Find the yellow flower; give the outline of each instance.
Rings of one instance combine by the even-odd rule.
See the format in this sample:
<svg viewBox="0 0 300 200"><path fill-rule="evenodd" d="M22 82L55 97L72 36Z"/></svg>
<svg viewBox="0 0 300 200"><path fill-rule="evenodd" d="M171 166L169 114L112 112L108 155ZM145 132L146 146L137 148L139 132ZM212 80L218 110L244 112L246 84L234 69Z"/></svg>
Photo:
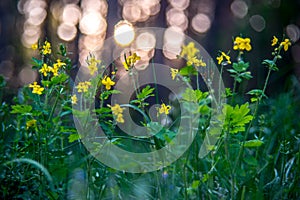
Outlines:
<svg viewBox="0 0 300 200"><path fill-rule="evenodd" d="M115 85L115 82L110 79L110 77L105 76L102 81L102 84L106 86L106 90L110 90L111 88L111 86Z"/></svg>
<svg viewBox="0 0 300 200"><path fill-rule="evenodd" d="M274 36L273 37L271 46L275 46L278 42L278 38Z"/></svg>
<svg viewBox="0 0 300 200"><path fill-rule="evenodd" d="M87 81L83 82L79 82L77 86L76 86L78 93L87 92L89 87L91 84L91 82Z"/></svg>
<svg viewBox="0 0 300 200"><path fill-rule="evenodd" d="M180 70L176 69L170 68L171 72L172 81L173 80L174 80L179 71Z"/></svg>
<svg viewBox="0 0 300 200"><path fill-rule="evenodd" d="M123 65L126 70L130 70L128 69L131 68L136 62L137 61L141 59L141 58L139 55L138 57L136 53L133 53L133 55L128 56L125 61L124 63L123 61Z"/></svg>
<svg viewBox="0 0 300 200"><path fill-rule="evenodd" d="M121 108L119 104L115 104L114 106L107 105L111 108L113 114L116 118L116 121L120 123L124 123L123 114L123 112L124 108Z"/></svg>
<svg viewBox="0 0 300 200"><path fill-rule="evenodd" d="M36 125L36 121L37 120L33 119L26 122L26 129L29 129L31 127L35 127Z"/></svg>
<svg viewBox="0 0 300 200"><path fill-rule="evenodd" d="M252 48L250 42L251 42L250 38L246 38L236 37L234 42L234 46L233 49L235 50L239 50L244 51L242 50L250 51Z"/></svg>
<svg viewBox="0 0 300 200"><path fill-rule="evenodd" d="M71 100L72 104L77 104L77 96L75 94L71 96Z"/></svg>
<svg viewBox="0 0 300 200"><path fill-rule="evenodd" d="M221 52L221 54L218 58L217 56L218 64L220 64L224 61L224 57L229 65L230 64L231 64L230 58L231 57L223 52Z"/></svg>
<svg viewBox="0 0 300 200"><path fill-rule="evenodd" d="M114 75L117 73L114 71L112 71L111 74Z"/></svg>
<svg viewBox="0 0 300 200"><path fill-rule="evenodd" d="M39 71L40 72L44 75L42 76L47 76L49 72L51 72L53 70L52 67L48 66L45 62L42 67Z"/></svg>
<svg viewBox="0 0 300 200"><path fill-rule="evenodd" d="M31 47L34 51L35 50L38 48L38 44L36 43L34 44L32 44Z"/></svg>
<svg viewBox="0 0 300 200"><path fill-rule="evenodd" d="M37 95L41 95L44 90L44 88L37 84L37 82L32 83L34 84L29 84L29 87L32 88L33 88L33 89L32 93L39 94Z"/></svg>
<svg viewBox="0 0 300 200"><path fill-rule="evenodd" d="M58 72L61 67L66 65L63 61L62 63L60 59L57 59L57 61L53 66L53 68L51 68L51 71L55 77L56 76L58 75Z"/></svg>
<svg viewBox="0 0 300 200"><path fill-rule="evenodd" d="M124 123L124 119L122 114L118 114L120 115L117 115L116 121L119 123Z"/></svg>
<svg viewBox="0 0 300 200"><path fill-rule="evenodd" d="M158 109L158 113L160 114L164 114L168 115L169 113L170 108L171 110L171 106L167 105L164 103L160 105L162 106Z"/></svg>
<svg viewBox="0 0 300 200"><path fill-rule="evenodd" d="M180 54L181 58L182 57L186 56L187 58L187 60L189 60L194 57L196 56L196 54L200 51L194 46L196 45L192 42L189 42L189 44L185 46L185 45L182 46L182 50Z"/></svg>
<svg viewBox="0 0 300 200"><path fill-rule="evenodd" d="M280 43L281 44L279 45L284 47L284 51L287 51L289 47L290 45L291 47L291 43L289 39L285 39L284 41Z"/></svg>
<svg viewBox="0 0 300 200"><path fill-rule="evenodd" d="M87 60L88 66L89 72L90 70L90 75L94 75L94 74L97 70L97 64L101 62L100 60L95 59L95 57L93 56L91 56L90 59Z"/></svg>
<svg viewBox="0 0 300 200"><path fill-rule="evenodd" d="M187 61L187 64L188 66L193 65L197 67L201 66L204 67L206 66L206 64L202 59L198 60L196 56L191 58Z"/></svg>
<svg viewBox="0 0 300 200"><path fill-rule="evenodd" d="M43 55L51 54L51 44L47 41L45 41L44 46L43 44L42 51Z"/></svg>

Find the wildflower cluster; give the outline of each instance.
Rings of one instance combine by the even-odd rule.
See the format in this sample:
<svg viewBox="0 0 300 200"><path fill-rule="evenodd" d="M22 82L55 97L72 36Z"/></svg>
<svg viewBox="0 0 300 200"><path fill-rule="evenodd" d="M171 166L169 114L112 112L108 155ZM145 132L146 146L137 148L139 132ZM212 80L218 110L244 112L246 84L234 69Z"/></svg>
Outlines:
<svg viewBox="0 0 300 200"><path fill-rule="evenodd" d="M279 48L280 47L282 48L283 46L284 51L287 51L289 47L290 45L291 47L291 43L290 40L286 38L287 39L285 39L279 44ZM275 36L273 36L272 43L271 45L274 46L278 44L278 38ZM276 48L275 51L277 50Z"/></svg>
<svg viewBox="0 0 300 200"><path fill-rule="evenodd" d="M234 45L233 49L235 50L244 51L244 50L249 51L253 48L252 47L250 43L251 42L250 38L248 38L236 37L234 41Z"/></svg>
<svg viewBox="0 0 300 200"><path fill-rule="evenodd" d="M51 43L47 41L45 41L44 45L42 47L42 51L43 55L45 55L49 54L50 55L52 51L51 50Z"/></svg>
<svg viewBox="0 0 300 200"><path fill-rule="evenodd" d="M124 108L121 108L119 104L115 104L114 106L107 105L111 108L113 114L116 118L116 121L119 123L123 123L125 122L123 118L123 112Z"/></svg>
<svg viewBox="0 0 300 200"><path fill-rule="evenodd" d="M106 90L110 90L112 85L113 87L115 84L115 82L110 79L112 78L105 76L102 80L102 82L101 83L105 86Z"/></svg>
<svg viewBox="0 0 300 200"><path fill-rule="evenodd" d="M170 105L167 105L164 103L163 102L158 110L158 113L159 115L162 114L168 115L169 113L169 109L170 111L171 107Z"/></svg>
<svg viewBox="0 0 300 200"><path fill-rule="evenodd" d="M26 122L26 129L29 129L31 127L35 127L36 125L37 120L33 119Z"/></svg>
<svg viewBox="0 0 300 200"><path fill-rule="evenodd" d="M180 54L181 57L186 57L187 61L187 65L189 66L193 65L197 67L201 66L204 67L206 66L206 63L201 59L197 58L197 54L199 54L199 49L196 48L194 43L193 42L189 42L188 45L183 45L182 50Z"/></svg>
<svg viewBox="0 0 300 200"><path fill-rule="evenodd" d="M44 90L44 88L37 84L36 80L35 82L32 83L34 84L30 84L29 87L33 89L32 92L32 93L36 94L41 95Z"/></svg>
<svg viewBox="0 0 300 200"><path fill-rule="evenodd" d="M219 64L223 63L224 59L226 60L226 64L231 64L230 57L230 56L223 52L221 52L221 55L217 57L218 63Z"/></svg>
<svg viewBox="0 0 300 200"><path fill-rule="evenodd" d="M83 81L85 82L79 82L77 86L76 86L78 93L82 93L87 92L90 86L91 86L91 82L87 81Z"/></svg>
<svg viewBox="0 0 300 200"><path fill-rule="evenodd" d="M139 56L138 57L136 53L133 53L133 54L127 57L127 59L125 56L125 62L123 62L123 65L126 70L128 70L133 67L136 62L142 58Z"/></svg>
<svg viewBox="0 0 300 200"><path fill-rule="evenodd" d="M97 67L97 64L101 62L101 61L96 59L94 55L90 55L90 57L91 58L87 59L88 68L91 76L92 75L93 76L98 69Z"/></svg>

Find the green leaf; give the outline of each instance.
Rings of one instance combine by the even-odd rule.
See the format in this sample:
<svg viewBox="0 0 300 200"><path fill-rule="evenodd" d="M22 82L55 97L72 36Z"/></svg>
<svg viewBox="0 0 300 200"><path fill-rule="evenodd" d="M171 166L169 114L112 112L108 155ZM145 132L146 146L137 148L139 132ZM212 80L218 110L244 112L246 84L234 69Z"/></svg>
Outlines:
<svg viewBox="0 0 300 200"><path fill-rule="evenodd" d="M248 165L257 166L258 165L258 161L254 158L256 157L250 156L246 157L243 158L243 159Z"/></svg>
<svg viewBox="0 0 300 200"><path fill-rule="evenodd" d="M192 186L190 186L194 189L197 189L200 184L200 180L195 180L192 182Z"/></svg>
<svg viewBox="0 0 300 200"><path fill-rule="evenodd" d="M33 108L29 105L13 105L11 106L12 110L11 113L14 114L30 114L30 113L32 109Z"/></svg>
<svg viewBox="0 0 300 200"><path fill-rule="evenodd" d="M70 77L64 73L63 73L61 74L60 74L57 76L52 77L51 80L51 84L56 85L64 82Z"/></svg>
<svg viewBox="0 0 300 200"><path fill-rule="evenodd" d="M77 133L73 133L75 134L70 134L68 138L68 141L71 143L75 141L80 139L80 135Z"/></svg>
<svg viewBox="0 0 300 200"><path fill-rule="evenodd" d="M240 61L237 63L233 63L232 68L233 66L233 69L237 72L243 72L247 70L249 66L249 62L245 63L244 61Z"/></svg>
<svg viewBox="0 0 300 200"><path fill-rule="evenodd" d="M43 61L35 58L33 57L32 56L32 61L33 67L31 68L36 69L38 69L42 67L43 63Z"/></svg>
<svg viewBox="0 0 300 200"><path fill-rule="evenodd" d="M5 87L6 83L6 82L3 76L1 74L0 76L0 88L1 88Z"/></svg>
<svg viewBox="0 0 300 200"><path fill-rule="evenodd" d="M196 93L193 89L189 88L188 87L182 95L182 99L189 102L197 102L197 97Z"/></svg>
<svg viewBox="0 0 300 200"><path fill-rule="evenodd" d="M191 65L189 66L184 67L179 70L180 75L185 76L193 75L197 75L198 71L197 73L197 70Z"/></svg>
<svg viewBox="0 0 300 200"><path fill-rule="evenodd" d="M264 65L268 68L274 71L278 71L279 70L276 65L276 63L272 60L265 59L262 63Z"/></svg>
<svg viewBox="0 0 300 200"><path fill-rule="evenodd" d="M243 146L246 147L250 147L248 148L255 147L260 147L263 143L264 145L264 142L260 140L256 139L254 140L249 140L245 142Z"/></svg>
<svg viewBox="0 0 300 200"><path fill-rule="evenodd" d="M137 96L137 98L141 100L145 100L147 98L151 96L154 96L153 92L155 89L156 88L151 88L148 84L146 87L142 89L142 90Z"/></svg>

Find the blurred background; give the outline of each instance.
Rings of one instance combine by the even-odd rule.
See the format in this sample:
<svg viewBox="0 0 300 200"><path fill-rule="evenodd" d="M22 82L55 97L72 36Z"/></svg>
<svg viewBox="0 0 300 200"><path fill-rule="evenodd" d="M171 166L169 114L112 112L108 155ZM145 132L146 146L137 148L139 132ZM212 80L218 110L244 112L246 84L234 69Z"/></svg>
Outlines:
<svg viewBox="0 0 300 200"><path fill-rule="evenodd" d="M8 83L8 95L17 93L19 88L38 79L38 74L31 67L31 57L36 56L36 52L31 49L31 45L45 39L51 42L53 47L60 43L66 43L74 66L80 67L85 65L85 60L89 52L101 51L104 40L109 37L113 36L115 28L130 27L160 27L180 31L191 37L203 46L215 60L219 50L231 52L233 58L234 54L232 49L233 37L240 35L251 38L253 50L245 56L251 64L251 70L255 78L251 80L248 87L252 88L261 86L266 76L266 71L260 62L266 58L271 58L271 40L274 34L281 39L284 35L288 36L294 44L289 51L285 53L284 59L279 62L280 71L273 74L270 80L270 88L266 93L271 96L289 89L289 85L299 81L300 75L300 45L298 41L300 36L300 0L191 0L0 0L0 72ZM153 57L159 59L161 63L172 61L175 57L167 52L156 52L152 49L146 56L148 61ZM180 52L181 40L174 44L175 39L165 33L164 40L164 47ZM135 37L136 41L145 41L149 44L156 43L151 32ZM225 87L231 87L231 82L225 79ZM123 23L125 18L129 23Z"/></svg>

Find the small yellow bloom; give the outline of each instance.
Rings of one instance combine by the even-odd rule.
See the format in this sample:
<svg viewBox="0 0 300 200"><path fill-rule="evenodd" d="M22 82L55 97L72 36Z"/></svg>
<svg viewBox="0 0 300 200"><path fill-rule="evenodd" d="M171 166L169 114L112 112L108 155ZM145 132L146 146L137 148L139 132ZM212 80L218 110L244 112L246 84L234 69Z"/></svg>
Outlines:
<svg viewBox="0 0 300 200"><path fill-rule="evenodd" d="M189 42L188 45L184 46L186 45L183 45L182 48L180 55L182 57L186 56L187 60L189 60L194 57L196 56L196 54L200 51L194 46L196 45L192 42Z"/></svg>
<svg viewBox="0 0 300 200"><path fill-rule="evenodd" d="M273 37L271 46L275 46L278 42L278 38L274 36Z"/></svg>
<svg viewBox="0 0 300 200"><path fill-rule="evenodd" d="M36 43L34 44L33 45L32 43L31 48L34 50L38 49L38 44Z"/></svg>
<svg viewBox="0 0 300 200"><path fill-rule="evenodd" d="M44 75L42 76L47 76L49 72L51 72L53 70L52 67L48 66L45 62L42 67L42 68L38 71Z"/></svg>
<svg viewBox="0 0 300 200"><path fill-rule="evenodd" d="M117 73L114 71L112 71L111 74L114 75Z"/></svg>
<svg viewBox="0 0 300 200"><path fill-rule="evenodd" d="M164 102L162 105L161 103L161 106L158 110L158 114L164 114L168 115L169 113L170 108L171 110L171 106L170 105L166 105Z"/></svg>
<svg viewBox="0 0 300 200"><path fill-rule="evenodd" d="M115 85L115 82L110 79L110 77L105 76L102 81L102 84L105 85L106 89L106 90L110 90L111 88L111 86Z"/></svg>
<svg viewBox="0 0 300 200"><path fill-rule="evenodd" d="M203 66L201 67L205 67L206 65L206 64L202 59L198 60L196 56L191 58L187 61L187 64L188 66L193 65L196 67Z"/></svg>
<svg viewBox="0 0 300 200"><path fill-rule="evenodd" d="M176 69L170 68L171 72L172 81L173 80L174 80L179 71L180 70Z"/></svg>
<svg viewBox="0 0 300 200"><path fill-rule="evenodd" d="M220 64L224 61L224 57L229 65L230 63L231 65L230 56L223 52L221 52L221 55L217 57L218 63L219 64Z"/></svg>
<svg viewBox="0 0 300 200"><path fill-rule="evenodd" d="M75 94L71 96L71 100L72 104L77 104L77 96Z"/></svg>
<svg viewBox="0 0 300 200"><path fill-rule="evenodd" d="M93 74L97 71L98 67L97 69L97 64L101 62L100 60L95 59L95 57L93 56L91 56L90 59L87 60L89 72L90 72L90 75L95 75Z"/></svg>
<svg viewBox="0 0 300 200"><path fill-rule="evenodd" d="M77 86L76 86L78 93L87 92L89 87L91 84L91 82L87 81L83 81L85 82L79 82Z"/></svg>
<svg viewBox="0 0 300 200"><path fill-rule="evenodd" d="M129 68L133 67L133 66L136 62L137 61L141 59L141 58L139 55L138 57L136 53L133 53L133 54L127 57L125 61L124 63L123 61L123 65L126 70L129 70Z"/></svg>
<svg viewBox="0 0 300 200"><path fill-rule="evenodd" d="M35 127L36 125L36 121L37 120L33 119L26 122L26 129L29 129L31 127Z"/></svg>
<svg viewBox="0 0 300 200"><path fill-rule="evenodd" d="M124 108L121 108L119 104L115 104L114 106L107 105L111 108L113 114L116 118L116 121L120 123L124 123L123 114L123 112Z"/></svg>
<svg viewBox="0 0 300 200"><path fill-rule="evenodd" d="M116 120L118 123L124 123L125 122L122 114L118 114Z"/></svg>
<svg viewBox="0 0 300 200"><path fill-rule="evenodd" d="M252 48L250 42L251 42L250 38L246 38L236 37L234 41L234 45L233 49L235 50L239 50L244 51L242 50L250 51Z"/></svg>
<svg viewBox="0 0 300 200"><path fill-rule="evenodd" d="M279 45L284 47L284 51L287 51L289 47L290 45L291 47L291 43L289 39L285 39L284 41L280 43L281 44Z"/></svg>
<svg viewBox="0 0 300 200"><path fill-rule="evenodd" d="M44 46L43 44L42 51L43 55L51 54L51 44L47 41L45 41Z"/></svg>
<svg viewBox="0 0 300 200"><path fill-rule="evenodd" d="M32 93L34 93L40 95L41 95L44 90L44 88L37 84L37 82L32 83L34 84L29 84L29 87L32 88L33 88Z"/></svg>

